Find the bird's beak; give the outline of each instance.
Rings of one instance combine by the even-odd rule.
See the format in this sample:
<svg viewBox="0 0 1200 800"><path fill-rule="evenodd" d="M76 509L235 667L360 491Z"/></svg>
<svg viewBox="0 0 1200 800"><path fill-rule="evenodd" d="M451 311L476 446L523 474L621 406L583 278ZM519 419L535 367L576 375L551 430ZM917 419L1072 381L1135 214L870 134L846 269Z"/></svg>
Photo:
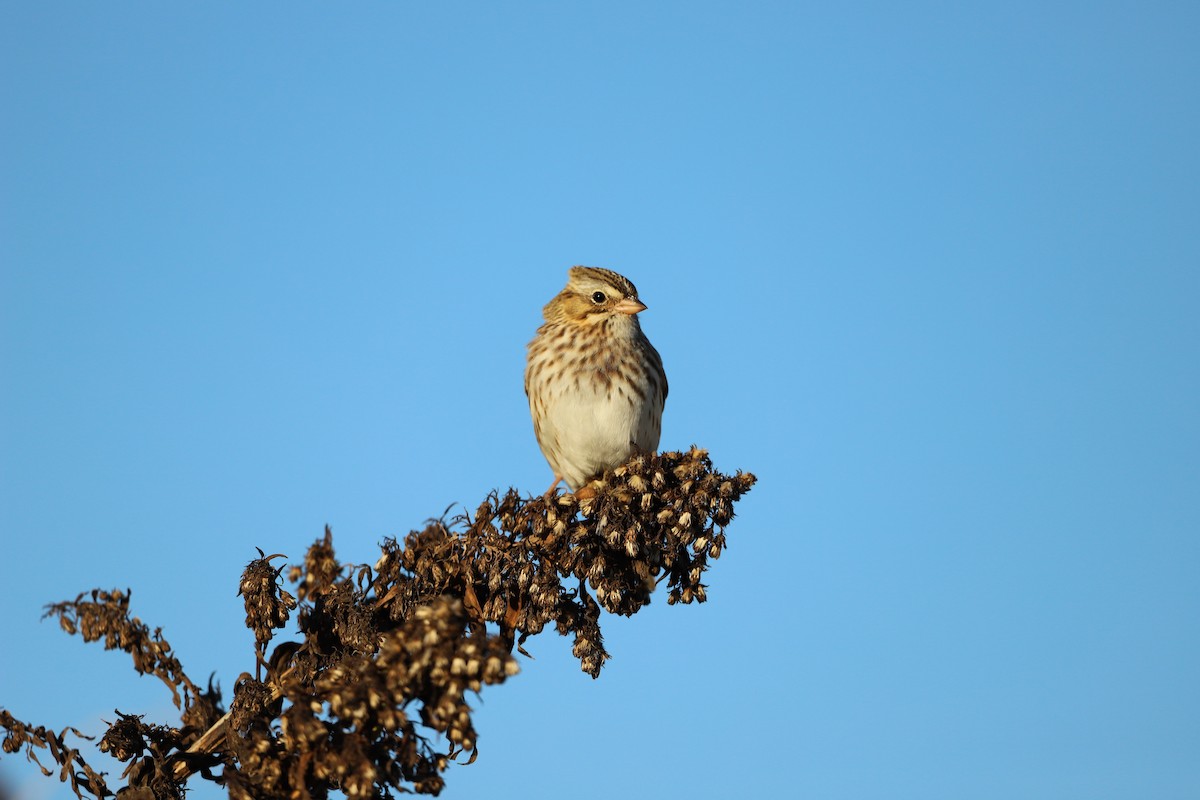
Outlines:
<svg viewBox="0 0 1200 800"><path fill-rule="evenodd" d="M625 298L618 302L613 308L618 313L629 315L635 315L647 309L647 306L635 299Z"/></svg>

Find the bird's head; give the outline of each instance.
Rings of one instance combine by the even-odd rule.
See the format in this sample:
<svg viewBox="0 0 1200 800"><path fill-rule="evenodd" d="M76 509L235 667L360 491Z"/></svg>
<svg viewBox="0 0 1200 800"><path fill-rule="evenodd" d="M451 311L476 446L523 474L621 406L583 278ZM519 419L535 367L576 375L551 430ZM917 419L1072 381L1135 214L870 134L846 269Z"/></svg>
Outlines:
<svg viewBox="0 0 1200 800"><path fill-rule="evenodd" d="M568 282L565 288L544 307L544 317L549 322L574 322L579 324L596 323L609 319L622 317L630 319L647 308L638 298L637 290L632 282L614 271L596 267L574 266L568 271Z"/></svg>

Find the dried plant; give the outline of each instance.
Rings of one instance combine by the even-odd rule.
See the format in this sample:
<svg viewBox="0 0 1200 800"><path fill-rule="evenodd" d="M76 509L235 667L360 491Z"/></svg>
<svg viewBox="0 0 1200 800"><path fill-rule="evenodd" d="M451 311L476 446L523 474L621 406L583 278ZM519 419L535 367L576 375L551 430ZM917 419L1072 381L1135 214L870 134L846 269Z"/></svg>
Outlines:
<svg viewBox="0 0 1200 800"><path fill-rule="evenodd" d="M278 555L258 557L245 568L239 587L255 642L255 669L238 677L227 711L217 687L199 688L186 674L162 633L129 616L129 592L95 590L47 608L67 632L130 653L138 673L155 675L169 687L180 716L178 728L144 722L142 716L117 712L98 748L126 764L116 795L132 800L183 798L186 782L194 776L224 784L231 798L325 798L337 790L352 798L386 798L396 792L439 793L447 764L462 758L475 761L477 737L466 696L519 671L512 650L549 626L574 639L573 652L585 672L597 678L608 656L600 630L601 610L629 616L648 603L658 583L667 582L667 603L705 601L704 572L722 553L734 503L755 483L753 474L724 475L714 470L705 450L639 456L605 475L585 500L571 494L522 499L515 490L491 494L473 513L435 520L403 540L386 539L375 567L342 564L335 556L330 529L308 549L303 564L285 570L295 595L283 589L285 568L271 565ZM60 768L59 777L81 798L114 796L104 779L64 740L68 733L88 739L71 727L58 734L23 723L0 708L4 753L22 750L49 775L36 756L43 749ZM296 610L300 641L275 641Z"/></svg>

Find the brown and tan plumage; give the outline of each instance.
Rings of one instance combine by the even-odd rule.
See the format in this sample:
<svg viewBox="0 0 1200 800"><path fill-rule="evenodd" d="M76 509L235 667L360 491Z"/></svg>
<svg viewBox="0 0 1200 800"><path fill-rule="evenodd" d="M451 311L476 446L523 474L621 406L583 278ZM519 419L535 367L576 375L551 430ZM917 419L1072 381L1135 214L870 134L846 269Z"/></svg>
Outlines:
<svg viewBox="0 0 1200 800"><path fill-rule="evenodd" d="M525 385L538 444L555 474L555 485L562 479L575 492L606 470L624 463L636 451L655 452L660 439L661 417L668 389L661 358L642 331L636 314L646 309L631 281L608 269L578 266L569 269L567 286L542 309L545 321L528 347Z"/></svg>

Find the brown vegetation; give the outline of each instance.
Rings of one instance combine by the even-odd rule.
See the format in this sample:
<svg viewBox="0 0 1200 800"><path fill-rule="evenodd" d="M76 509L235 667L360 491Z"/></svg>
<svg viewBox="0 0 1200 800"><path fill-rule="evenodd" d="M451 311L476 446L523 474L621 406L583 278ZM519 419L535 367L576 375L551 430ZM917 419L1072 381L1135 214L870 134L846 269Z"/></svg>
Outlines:
<svg viewBox="0 0 1200 800"><path fill-rule="evenodd" d="M191 682L163 635L129 614L129 592L95 590L47 608L66 632L130 653L138 673L155 675L169 687L181 716L176 727L143 722L143 716L118 712L98 747L127 765L116 790L66 740L67 735L88 739L72 727L58 733L25 724L0 708L4 753L48 754L76 795L147 800L183 797L189 777L222 782L232 798L325 798L335 789L352 798L389 797L395 791L437 794L444 787L443 770L454 759L475 760L477 738L465 694L502 681L519 671L512 650L549 626L573 639L573 653L586 673L597 677L608 657L599 626L601 610L629 616L648 603L657 585L665 581L669 603L706 600L703 574L725 548L725 527L733 517L733 505L756 481L751 474L724 475L714 470L705 450L695 449L652 456L639 455L594 483L586 500L571 494L522 499L515 490L491 495L472 513L434 521L400 541L386 539L375 567L343 564L336 559L330 530L308 549L302 566L274 567L275 556L256 558L246 567L239 586L256 644L256 667L238 677L227 711L218 688ZM274 641L296 611L300 641Z"/></svg>

